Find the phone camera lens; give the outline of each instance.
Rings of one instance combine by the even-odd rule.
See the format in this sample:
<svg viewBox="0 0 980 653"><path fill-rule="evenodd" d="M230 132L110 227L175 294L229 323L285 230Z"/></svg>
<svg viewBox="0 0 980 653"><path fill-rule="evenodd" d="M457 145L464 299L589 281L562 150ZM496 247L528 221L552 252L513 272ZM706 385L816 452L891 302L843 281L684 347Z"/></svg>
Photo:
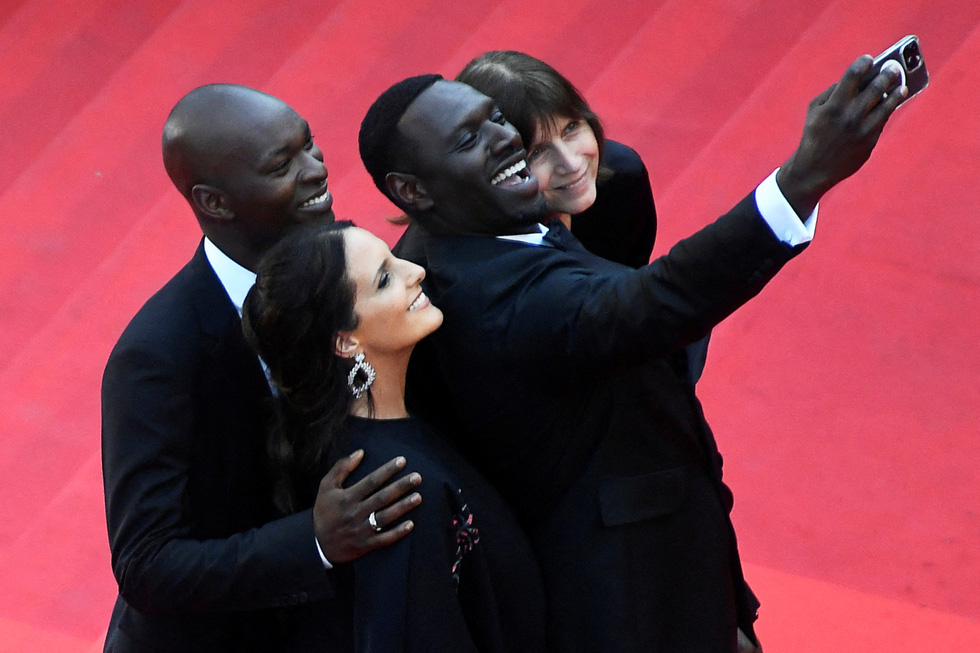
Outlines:
<svg viewBox="0 0 980 653"><path fill-rule="evenodd" d="M917 44L913 42L907 45L903 50L903 56L906 70L912 71L919 66L921 62L921 56Z"/></svg>

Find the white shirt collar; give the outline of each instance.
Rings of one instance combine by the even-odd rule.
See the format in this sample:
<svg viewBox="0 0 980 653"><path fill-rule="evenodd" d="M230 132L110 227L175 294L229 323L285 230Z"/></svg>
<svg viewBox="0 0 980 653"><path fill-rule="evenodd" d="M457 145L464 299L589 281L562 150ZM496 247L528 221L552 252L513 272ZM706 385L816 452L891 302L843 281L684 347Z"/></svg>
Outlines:
<svg viewBox="0 0 980 653"><path fill-rule="evenodd" d="M204 251L208 261L236 309L241 314L244 299L256 280L256 274L240 265L225 254L210 239L204 237ZM537 223L538 232L534 233L497 236L501 239L525 243L537 246L543 245L543 236L549 231L545 225Z"/></svg>
<svg viewBox="0 0 980 653"><path fill-rule="evenodd" d="M206 257L237 311L241 314L244 300L248 292L254 284L256 279L256 274L235 262L223 252L211 241L205 236L204 243L204 249Z"/></svg>
<svg viewBox="0 0 980 653"><path fill-rule="evenodd" d="M543 244L543 236L548 232L548 228L544 224L538 223L539 232L535 233L508 235L496 236L500 239L526 243L532 245L539 246Z"/></svg>

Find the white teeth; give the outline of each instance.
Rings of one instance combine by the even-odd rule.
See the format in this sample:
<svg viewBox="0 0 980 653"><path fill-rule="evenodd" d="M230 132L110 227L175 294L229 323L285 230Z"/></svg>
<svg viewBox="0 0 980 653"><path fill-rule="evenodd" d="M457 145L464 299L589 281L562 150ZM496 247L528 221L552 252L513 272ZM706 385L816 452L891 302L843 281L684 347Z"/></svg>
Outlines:
<svg viewBox="0 0 980 653"><path fill-rule="evenodd" d="M506 169L494 177L491 182L492 185L497 185L506 179L518 173L526 168L526 160L522 160Z"/></svg>
<svg viewBox="0 0 980 653"><path fill-rule="evenodd" d="M301 205L303 207L309 207L320 203L324 201L327 197L329 193L329 189L321 195L308 200Z"/></svg>
<svg viewBox="0 0 980 653"><path fill-rule="evenodd" d="M409 307L409 311L415 310L420 307L427 299L425 294L421 293L413 302Z"/></svg>

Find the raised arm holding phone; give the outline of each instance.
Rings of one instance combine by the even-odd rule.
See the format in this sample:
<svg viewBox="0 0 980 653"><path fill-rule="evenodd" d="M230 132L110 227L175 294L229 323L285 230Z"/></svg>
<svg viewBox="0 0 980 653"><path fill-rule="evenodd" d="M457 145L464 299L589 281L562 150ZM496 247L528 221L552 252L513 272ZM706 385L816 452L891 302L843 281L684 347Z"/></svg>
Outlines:
<svg viewBox="0 0 980 653"><path fill-rule="evenodd" d="M442 383L408 383L410 400L420 414L442 416L450 405L466 438L455 442L513 505L535 545L549 603L548 642L559 651L750 651L758 645L753 629L758 603L743 579L730 513L733 495L722 480L721 457L684 366L677 365L677 354L762 290L787 262L800 253L813 235L813 213L822 195L866 163L887 121L908 93L895 69L885 68L863 87L874 60L864 55L810 104L799 147L778 170L727 213L646 266L634 270L591 255L558 221L544 235L539 224L547 207L527 166L521 138L489 98L466 85L422 75L395 84L376 101L361 124L360 154L377 187L430 234L425 244L428 272L422 287L445 316L443 327L419 345L412 365L442 377Z"/></svg>

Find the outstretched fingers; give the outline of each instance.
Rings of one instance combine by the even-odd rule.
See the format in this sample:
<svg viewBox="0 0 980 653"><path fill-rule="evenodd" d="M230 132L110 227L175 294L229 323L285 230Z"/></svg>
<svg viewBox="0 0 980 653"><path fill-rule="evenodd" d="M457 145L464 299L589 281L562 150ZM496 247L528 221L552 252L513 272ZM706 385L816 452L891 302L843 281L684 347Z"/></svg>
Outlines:
<svg viewBox="0 0 980 653"><path fill-rule="evenodd" d="M349 491L353 499L363 502L386 486L394 476L405 468L406 462L404 457L398 456L378 468L350 487ZM414 475L410 475L391 485L404 487L404 481ZM396 494L392 499L397 498L401 494ZM410 485L418 485L417 482Z"/></svg>
<svg viewBox="0 0 980 653"><path fill-rule="evenodd" d="M365 553L371 551L390 545L409 534L414 529L414 522L407 520L392 528L384 530L373 534L367 539Z"/></svg>
<svg viewBox="0 0 980 653"><path fill-rule="evenodd" d="M415 526L411 520L401 521L406 514L422 502L421 494L412 491L421 483L421 475L414 472L390 482L392 476L405 468L405 458L397 457L349 488L352 498L360 502L355 513L362 515L365 538L362 546L365 553L391 544L409 533Z"/></svg>
<svg viewBox="0 0 980 653"><path fill-rule="evenodd" d="M414 525L409 521L400 522L409 511L421 503L421 495L411 491L421 483L421 476L416 472L391 480L406 467L406 459L400 456L389 461L350 487L342 487L350 474L363 461L363 451L358 451L338 461L322 479L313 511L314 530L323 555L332 563L345 562L355 559L372 550L388 545L409 533Z"/></svg>
<svg viewBox="0 0 980 653"><path fill-rule="evenodd" d="M421 483L421 476L414 472L397 480L367 497L363 502L366 509L376 514L376 521L381 529L397 521L413 508L421 503L421 495L417 492L410 492Z"/></svg>

